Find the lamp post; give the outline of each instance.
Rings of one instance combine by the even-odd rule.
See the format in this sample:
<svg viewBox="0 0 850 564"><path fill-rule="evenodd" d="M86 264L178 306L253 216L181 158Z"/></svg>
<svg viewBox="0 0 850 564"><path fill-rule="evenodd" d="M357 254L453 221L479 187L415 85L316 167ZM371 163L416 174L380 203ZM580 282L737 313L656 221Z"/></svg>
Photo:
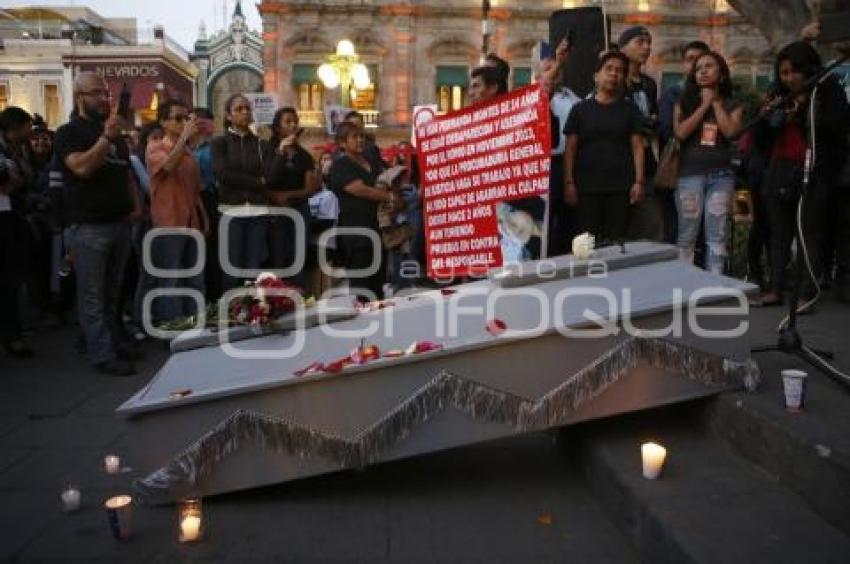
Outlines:
<svg viewBox="0 0 850 564"><path fill-rule="evenodd" d="M317 75L327 89L332 89L341 86L341 106L349 108L351 103L350 94L351 85L360 90L368 88L371 84L368 68L359 61L359 56L355 53L354 46L351 41L344 39L338 42L335 53L329 56L327 61L318 67Z"/></svg>
<svg viewBox="0 0 850 564"><path fill-rule="evenodd" d="M482 34L481 63L483 64L486 57L489 51L489 42L492 31L492 25L489 18L491 7L490 0L482 0L482 20L481 18Z"/></svg>

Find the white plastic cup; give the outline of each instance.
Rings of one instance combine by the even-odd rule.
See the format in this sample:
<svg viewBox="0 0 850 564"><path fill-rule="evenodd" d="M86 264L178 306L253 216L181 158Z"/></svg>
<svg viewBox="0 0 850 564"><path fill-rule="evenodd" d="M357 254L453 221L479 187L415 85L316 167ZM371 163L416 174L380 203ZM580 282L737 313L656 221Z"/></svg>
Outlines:
<svg viewBox="0 0 850 564"><path fill-rule="evenodd" d="M794 369L786 369L781 371L785 400L786 409L791 412L798 412L802 410L805 402L806 382L808 375L805 371Z"/></svg>

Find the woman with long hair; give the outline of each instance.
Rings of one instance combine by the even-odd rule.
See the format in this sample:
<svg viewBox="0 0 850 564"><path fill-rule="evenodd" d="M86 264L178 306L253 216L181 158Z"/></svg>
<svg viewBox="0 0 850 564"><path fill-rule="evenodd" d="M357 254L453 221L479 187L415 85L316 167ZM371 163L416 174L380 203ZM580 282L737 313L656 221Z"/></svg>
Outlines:
<svg viewBox="0 0 850 564"><path fill-rule="evenodd" d="M764 116L755 132L756 142L769 159L763 183L771 230L771 279L769 289L760 296L760 305L774 305L782 302L782 292L785 286L785 270L791 255L790 249L796 229L801 228L808 257L815 279L806 271L800 289L800 303L796 304L801 314L813 303L811 299L816 293L815 282L823 269L822 241L825 228L826 214L835 191L837 180L848 153L847 137L850 124L850 111L844 90L836 78L828 77L818 85L815 103L815 122L811 122L810 107L812 89L809 81L824 69L820 57L811 45L802 41L789 44L779 52L775 65L776 84L762 111ZM807 191L802 200L802 209L798 208L801 192L806 152L812 150L812 168ZM798 225L798 210L803 225Z"/></svg>
<svg viewBox="0 0 850 564"><path fill-rule="evenodd" d="M727 254L728 220L735 179L731 164L733 143L741 128L742 107L732 99L732 83L728 66L721 54L711 51L699 56L687 78L682 95L674 107L674 134L681 143L679 176L675 199L678 216L677 244L681 260L692 263L694 258L694 249L700 227L704 226L706 269L719 275L723 271Z"/></svg>
<svg viewBox="0 0 850 564"><path fill-rule="evenodd" d="M359 276L348 275L351 293L361 295L365 289L368 299L381 299L385 280L384 259L377 216L378 204L384 202L392 204L394 200L392 192L375 188L378 172L375 165L371 163L364 154L366 142L364 131L358 126L349 122L342 122L337 129L336 140L342 152L333 162L329 175L330 189L338 195L340 209L338 226L342 228L358 228L362 231L373 232L375 237L352 234L337 235L337 251L341 256L337 257L344 268L365 271Z"/></svg>
<svg viewBox="0 0 850 564"><path fill-rule="evenodd" d="M276 111L272 124L272 136L270 143L274 153L271 163L268 186L271 200L274 205L291 209L300 217L300 221L288 216L276 216L271 219L269 237L269 263L273 269L287 269L295 266L295 259L299 253L306 258L309 218L309 207L308 200L318 189L319 183L314 160L311 154L299 144L299 138L303 130L299 125L299 116L293 107L283 107ZM293 282L303 288L306 284L305 267L302 263L300 271L291 276Z"/></svg>
<svg viewBox="0 0 850 564"><path fill-rule="evenodd" d="M577 208L577 217L580 231L590 232L600 241L612 243L624 240L631 207L644 199L645 190L643 137L640 132L640 114L632 103L624 99L625 78L629 63L625 55L617 51L608 51L598 59L594 76L596 88L592 96L576 104L571 111L564 131L566 136L564 194L564 201L568 206Z"/></svg>
<svg viewBox="0 0 850 564"><path fill-rule="evenodd" d="M229 290L238 287L241 276L234 275L232 268L258 270L267 254L267 232L268 228L267 207L270 201L267 179L267 169L272 156L268 144L257 137L250 129L253 119L251 102L243 94L235 94L228 98L224 106L226 132L211 141L213 167L218 189L219 210L229 217L227 240L229 255L230 274L224 263L223 290Z"/></svg>

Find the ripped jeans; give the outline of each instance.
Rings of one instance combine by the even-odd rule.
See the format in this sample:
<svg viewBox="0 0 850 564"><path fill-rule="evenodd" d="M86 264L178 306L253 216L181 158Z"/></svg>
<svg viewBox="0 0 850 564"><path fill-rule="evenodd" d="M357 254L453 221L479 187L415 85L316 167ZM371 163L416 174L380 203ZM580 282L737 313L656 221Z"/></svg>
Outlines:
<svg viewBox="0 0 850 564"><path fill-rule="evenodd" d="M679 178L676 194L676 207L678 215L678 229L677 242L680 260L693 263L695 245L701 224L704 225L704 234L707 248L706 257L706 270L722 275L727 254L728 227L728 219L734 187L734 176L731 170L725 169L710 172L706 174L685 176Z"/></svg>

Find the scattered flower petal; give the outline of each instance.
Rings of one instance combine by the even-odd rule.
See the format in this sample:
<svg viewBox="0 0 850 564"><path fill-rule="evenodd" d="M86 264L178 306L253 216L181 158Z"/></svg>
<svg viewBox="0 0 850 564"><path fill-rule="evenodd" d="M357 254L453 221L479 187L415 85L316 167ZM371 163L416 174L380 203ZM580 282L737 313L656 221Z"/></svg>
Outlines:
<svg viewBox="0 0 850 564"><path fill-rule="evenodd" d="M298 370L293 373L296 377L300 377L309 374L318 373L324 371L324 366L321 362L317 361L304 368Z"/></svg>
<svg viewBox="0 0 850 564"><path fill-rule="evenodd" d="M405 351L401 349L393 349L384 353L384 358L395 358L400 357L405 355Z"/></svg>
<svg viewBox="0 0 850 564"><path fill-rule="evenodd" d="M537 520L538 523L543 526L551 526L553 523L553 516L549 513L545 513L538 515Z"/></svg>
<svg viewBox="0 0 850 564"><path fill-rule="evenodd" d="M486 325L486 329L490 334L494 336L498 336L505 332L507 326L505 322L499 319L493 319L488 321Z"/></svg>

